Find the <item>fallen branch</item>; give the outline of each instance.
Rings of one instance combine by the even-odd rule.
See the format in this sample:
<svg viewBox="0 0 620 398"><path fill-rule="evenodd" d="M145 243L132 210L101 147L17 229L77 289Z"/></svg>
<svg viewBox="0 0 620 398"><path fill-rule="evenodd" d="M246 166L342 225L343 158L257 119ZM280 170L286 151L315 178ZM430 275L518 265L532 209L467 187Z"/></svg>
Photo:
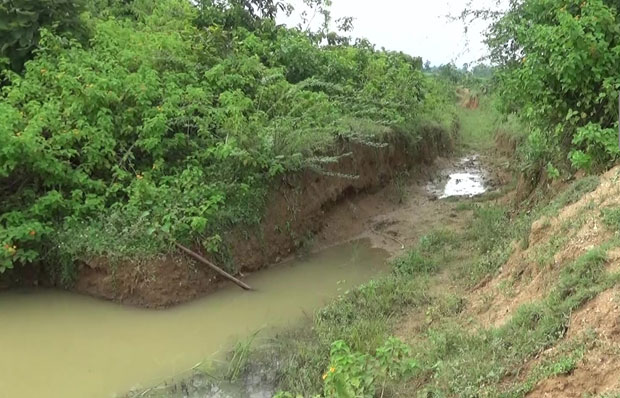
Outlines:
<svg viewBox="0 0 620 398"><path fill-rule="evenodd" d="M388 234L381 231L377 230L373 227L371 227L371 231L395 242L401 245L401 250L404 250L406 246L405 245L403 242L396 238Z"/></svg>
<svg viewBox="0 0 620 398"><path fill-rule="evenodd" d="M185 253L199 262L207 266L219 274L223 276L236 284L245 290L249 290L250 291L254 289L242 281L236 278L230 274L220 268L199 254L195 252L173 240L171 241L174 245Z"/></svg>

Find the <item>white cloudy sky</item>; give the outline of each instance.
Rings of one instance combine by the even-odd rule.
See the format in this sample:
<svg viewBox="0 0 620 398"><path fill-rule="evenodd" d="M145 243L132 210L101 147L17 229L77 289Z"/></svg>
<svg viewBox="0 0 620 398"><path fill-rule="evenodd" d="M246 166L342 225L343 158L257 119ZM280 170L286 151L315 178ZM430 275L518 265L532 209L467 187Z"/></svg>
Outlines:
<svg viewBox="0 0 620 398"><path fill-rule="evenodd" d="M434 65L454 62L459 66L466 62L472 63L486 54L485 46L482 42L485 23L479 22L469 27L467 36L464 32L463 23L449 20L448 15L458 15L465 7L468 0L333 0L332 15L334 20L346 16L355 17L352 37L365 37L378 46L391 50L398 50L430 61ZM282 22L293 25L299 22L298 11L288 19L281 18ZM484 7L494 2L491 0L473 0L474 7ZM298 10L302 9L300 0L291 0Z"/></svg>

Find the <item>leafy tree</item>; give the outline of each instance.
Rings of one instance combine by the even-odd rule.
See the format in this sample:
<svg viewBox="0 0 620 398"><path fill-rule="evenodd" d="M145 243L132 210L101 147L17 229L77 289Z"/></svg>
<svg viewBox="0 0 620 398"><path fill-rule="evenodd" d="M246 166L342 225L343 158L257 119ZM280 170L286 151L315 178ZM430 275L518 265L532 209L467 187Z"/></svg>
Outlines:
<svg viewBox="0 0 620 398"><path fill-rule="evenodd" d="M40 28L46 28L53 30L59 34L67 33L74 37L82 37L85 31L80 18L80 13L84 8L84 4L78 0L1 0L0 5L0 57L7 57L10 67L17 72L22 69L24 62L31 58L34 50L37 46L40 39Z"/></svg>
<svg viewBox="0 0 620 398"><path fill-rule="evenodd" d="M511 2L508 11L492 25L487 41L491 50L491 60L499 65L498 83L504 109L509 112L516 111L533 131L526 149L532 171L539 170L550 161L565 163L569 158L573 166L584 168L609 166L620 154L616 142L618 113L617 105L620 82L620 24L617 1L597 0L524 0Z"/></svg>

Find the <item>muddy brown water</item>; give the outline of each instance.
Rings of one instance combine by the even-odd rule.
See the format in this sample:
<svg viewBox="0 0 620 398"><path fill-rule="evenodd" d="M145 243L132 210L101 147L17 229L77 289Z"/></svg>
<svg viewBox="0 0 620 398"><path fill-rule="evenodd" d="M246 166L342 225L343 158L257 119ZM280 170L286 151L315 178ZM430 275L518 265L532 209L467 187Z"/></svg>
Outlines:
<svg viewBox="0 0 620 398"><path fill-rule="evenodd" d="M0 398L105 398L121 396L132 389L149 387L175 375L180 375L201 361L221 358L235 340L246 336L261 328L271 328L297 322L349 288L361 284L386 269L387 252L370 247L366 240L339 246L256 273L245 280L258 291L245 292L233 286L228 286L205 298L179 307L158 311L126 307L80 295L53 290L9 292L0 295Z"/></svg>

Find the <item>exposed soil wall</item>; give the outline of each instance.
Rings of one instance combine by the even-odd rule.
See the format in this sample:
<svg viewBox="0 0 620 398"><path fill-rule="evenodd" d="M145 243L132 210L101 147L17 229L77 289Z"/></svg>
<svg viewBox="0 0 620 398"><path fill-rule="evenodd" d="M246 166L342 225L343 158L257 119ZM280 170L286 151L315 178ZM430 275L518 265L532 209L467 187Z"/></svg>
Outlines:
<svg viewBox="0 0 620 398"><path fill-rule="evenodd" d="M490 327L500 327L506 324L522 305L543 300L557 284L562 270L589 251L611 241L617 233L616 228L605 224L603 217L603 209L617 209L620 205L620 186L617 182L620 167L616 167L600 177L601 183L594 191L584 194L574 203L562 208L556 213L546 214L532 224L526 248L515 242L513 253L497 275L479 286L469 297L468 315L475 325ZM620 344L620 289L617 284L598 294L577 311L571 314L563 342L590 341L583 356L572 371L543 380L526 396L531 397L552 397L556 398L592 396L615 396L620 388ZM524 365L524 370L514 379L523 382L535 367L550 358L557 358L561 353L556 346L544 351ZM607 275L617 275L620 270L620 249L613 247L606 252L605 271Z"/></svg>
<svg viewBox="0 0 620 398"><path fill-rule="evenodd" d="M262 223L254 227L241 226L223 235L234 266L243 273L255 271L288 257L305 244L310 237L322 229L325 215L340 201L359 192L379 189L389 182L395 174L416 165L430 164L438 154L449 149L449 137L438 129L432 135L434 139L411 146L403 136L396 135L391 138L388 145L380 148L352 142L341 142L334 154L352 153L351 156L341 158L338 163L329 165L321 172L309 170L282 178L269 196ZM102 278L98 275L93 278L92 273L106 272L106 268L94 270L85 269L76 287L78 291L142 306L167 306L190 300L212 290L219 281L210 271L186 258L174 255L142 267L127 267L128 277L116 277L118 281L113 290L110 283L101 283ZM355 175L355 179L342 177L346 175Z"/></svg>
<svg viewBox="0 0 620 398"><path fill-rule="evenodd" d="M254 226L239 226L223 234L224 242L232 264L241 274L255 271L284 259L306 244L310 237L322 229L325 216L339 201L363 191L367 192L379 189L387 184L395 174L417 165L430 165L439 154L451 151L451 136L439 128L429 128L426 135L429 140L413 144L402 134L393 134L385 147L379 147L348 141L341 141L334 150L333 155L352 154L343 157L336 163L327 165L320 171L308 170L281 178L269 195L262 223ZM138 263L134 262L110 266L105 259L91 260L81 266L74 288L76 292L122 303L144 307L158 308L183 303L204 295L213 290L222 282L212 271L179 253L169 253L158 258ZM40 277L35 274L21 279L36 284ZM350 179L344 176L357 176Z"/></svg>

